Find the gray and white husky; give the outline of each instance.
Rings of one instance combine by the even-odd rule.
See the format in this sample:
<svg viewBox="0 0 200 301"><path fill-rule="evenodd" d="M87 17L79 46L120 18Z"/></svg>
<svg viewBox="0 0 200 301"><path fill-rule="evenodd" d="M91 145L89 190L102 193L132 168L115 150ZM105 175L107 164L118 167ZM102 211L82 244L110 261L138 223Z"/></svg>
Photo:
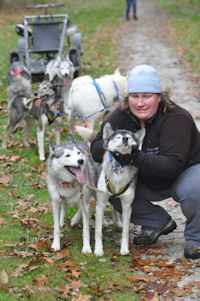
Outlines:
<svg viewBox="0 0 200 301"><path fill-rule="evenodd" d="M44 80L39 86L36 93L38 97L33 97L29 98L21 96L16 95L12 101L10 107L10 114L8 124L6 129L3 135L2 142L2 148L6 149L7 145L7 140L8 136L16 131L18 126L21 121L25 121L25 127L22 136L23 142L26 148L30 145L27 140L30 130L34 128L36 119L38 121L37 136L38 143L39 155L40 160L45 160L44 145L44 137L45 129L47 125L53 123L54 130L55 132L56 144L60 144L60 129L62 118L57 113L58 111L62 111L62 104L56 96L57 90L50 81ZM56 98L58 100L56 103Z"/></svg>
<svg viewBox="0 0 200 301"><path fill-rule="evenodd" d="M102 168L98 182L97 188L98 187L96 203L95 233L95 255L100 256L104 255L102 240L102 225L105 207L109 196L107 192L109 192L120 199L122 208L122 238L120 251L121 255L127 255L129 252L129 228L132 209L131 205L134 200L138 169L133 164L122 166L116 161L112 155L113 152L118 152L123 155L126 155L131 153L133 147L141 146L145 133L145 129L142 129L135 133L125 130L119 130L113 131L109 122L107 122L104 127L103 131L104 147L105 151L102 164ZM114 223L118 225L117 215L114 215Z"/></svg>
<svg viewBox="0 0 200 301"><path fill-rule="evenodd" d="M97 176L96 174L98 165L93 161L89 154L89 149L86 143L82 141L76 141L70 136L68 140L56 146L50 144L50 154L47 163L47 169L48 173L47 178L47 185L49 193L52 199L54 226L54 237L52 247L55 251L60 249L60 227L63 227L67 204L67 199L72 206L78 207L78 211L71 220L71 226L77 225L82 215L83 221L83 242L82 253L90 253L92 252L90 244L90 198L93 193L93 190L89 189L87 185L96 187Z"/></svg>
<svg viewBox="0 0 200 301"><path fill-rule="evenodd" d="M17 62L12 63L9 68L7 76L7 92L9 99L8 104L8 108L10 108L10 106L14 98L18 96L26 97L30 97L32 94L32 79L31 72L22 63L17 61Z"/></svg>

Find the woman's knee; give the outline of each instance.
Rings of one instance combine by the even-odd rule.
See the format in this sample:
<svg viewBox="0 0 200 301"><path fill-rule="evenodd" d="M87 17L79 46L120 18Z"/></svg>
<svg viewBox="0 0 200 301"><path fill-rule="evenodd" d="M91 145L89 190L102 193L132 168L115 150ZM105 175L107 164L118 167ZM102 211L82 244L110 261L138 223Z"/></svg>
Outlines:
<svg viewBox="0 0 200 301"><path fill-rule="evenodd" d="M185 170L177 179L174 183L171 188L171 195L174 200L181 203L182 202L187 199L188 201L189 199L196 200L200 200L200 187L199 183L200 175L200 164L197 164Z"/></svg>

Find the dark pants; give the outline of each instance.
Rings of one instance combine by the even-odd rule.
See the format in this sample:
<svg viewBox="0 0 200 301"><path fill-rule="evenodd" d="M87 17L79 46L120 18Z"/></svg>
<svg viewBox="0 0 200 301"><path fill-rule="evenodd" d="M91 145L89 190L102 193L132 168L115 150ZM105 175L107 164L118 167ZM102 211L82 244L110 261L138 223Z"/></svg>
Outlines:
<svg viewBox="0 0 200 301"><path fill-rule="evenodd" d="M186 218L186 225L184 234L186 243L194 245L200 245L200 163L187 169L182 173L168 190L162 191L154 191L150 189L146 186L139 182L137 183L136 194L135 199L132 204L132 209L131 222L135 224L140 225L147 229L159 229L166 225L171 218L169 214L160 206L152 204L152 202L160 201L165 199L171 197L176 201L180 203L180 206L183 214ZM110 201L114 208L121 213L121 204L119 199L112 197L111 196Z"/></svg>
<svg viewBox="0 0 200 301"><path fill-rule="evenodd" d="M136 16L136 0L126 0L127 5L126 8L126 17L129 17L129 15L131 4L133 5L133 15Z"/></svg>

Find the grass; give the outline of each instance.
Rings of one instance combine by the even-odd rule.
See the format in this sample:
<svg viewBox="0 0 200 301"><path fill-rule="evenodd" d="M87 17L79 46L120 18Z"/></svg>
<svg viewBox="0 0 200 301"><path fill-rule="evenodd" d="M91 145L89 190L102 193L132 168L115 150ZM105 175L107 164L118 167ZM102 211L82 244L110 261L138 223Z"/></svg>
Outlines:
<svg viewBox="0 0 200 301"><path fill-rule="evenodd" d="M167 10L171 14L172 18L172 25L175 30L175 38L182 52L184 59L189 63L197 77L197 80L200 80L200 2L197 0L160 0L161 6L162 8Z"/></svg>
<svg viewBox="0 0 200 301"><path fill-rule="evenodd" d="M32 130L29 140L31 144L31 149L25 149L22 144L20 132L11 139L10 147L5 151L1 151L0 158L0 225L1 229L0 242L0 300L4 301L25 300L45 300L50 301L59 299L76 300L105 300L132 301L137 300L141 294L140 289L128 280L125 276L134 276L135 266L132 260L132 256L119 256L119 241L121 234L115 231L110 227L104 231L104 247L107 253L101 258L90 255L81 254L82 242L82 225L77 226L72 229L68 223L75 212L74 208L68 208L66 224L63 230L63 252L53 254L50 249L53 231L53 222L50 199L45 185L46 171L46 164L40 162L38 158L36 138L36 130ZM72 24L77 23L84 39L82 45L85 53L82 60L82 66L80 74L90 74L94 77L113 72L116 67L115 62L115 54L116 41L114 37L115 30L123 17L124 1L118 0L74 0L67 1L63 13L68 12ZM198 1L166 1L160 0L162 5L173 15L173 24L177 33L177 39L180 45L184 45L185 57L190 61L193 68L198 74L200 57L198 40L199 28L199 16L196 12L199 7ZM14 27L16 23L22 22L23 16L28 12L20 10L14 13L0 12L0 39L1 43L0 54L0 100L0 135L2 136L8 118L6 84L6 78L8 67L8 55L11 49L16 48L18 38L14 31ZM61 136L63 140L67 137L67 122L64 121ZM48 153L48 136L53 139L48 129L44 146ZM92 248L94 248L94 227L92 227L91 234ZM110 218L110 208L105 212ZM186 38L179 32L187 32ZM132 254L137 255L136 251L132 250Z"/></svg>

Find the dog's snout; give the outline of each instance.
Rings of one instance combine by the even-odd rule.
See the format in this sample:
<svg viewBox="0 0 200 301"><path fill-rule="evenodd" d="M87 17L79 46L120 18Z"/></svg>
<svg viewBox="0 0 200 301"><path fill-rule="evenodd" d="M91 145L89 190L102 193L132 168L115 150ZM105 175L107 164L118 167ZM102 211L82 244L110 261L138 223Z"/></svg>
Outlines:
<svg viewBox="0 0 200 301"><path fill-rule="evenodd" d="M79 165L83 165L84 161L83 159L79 159L78 162Z"/></svg>
<svg viewBox="0 0 200 301"><path fill-rule="evenodd" d="M128 142L128 137L124 136L126 137L123 137L123 142L126 143Z"/></svg>

